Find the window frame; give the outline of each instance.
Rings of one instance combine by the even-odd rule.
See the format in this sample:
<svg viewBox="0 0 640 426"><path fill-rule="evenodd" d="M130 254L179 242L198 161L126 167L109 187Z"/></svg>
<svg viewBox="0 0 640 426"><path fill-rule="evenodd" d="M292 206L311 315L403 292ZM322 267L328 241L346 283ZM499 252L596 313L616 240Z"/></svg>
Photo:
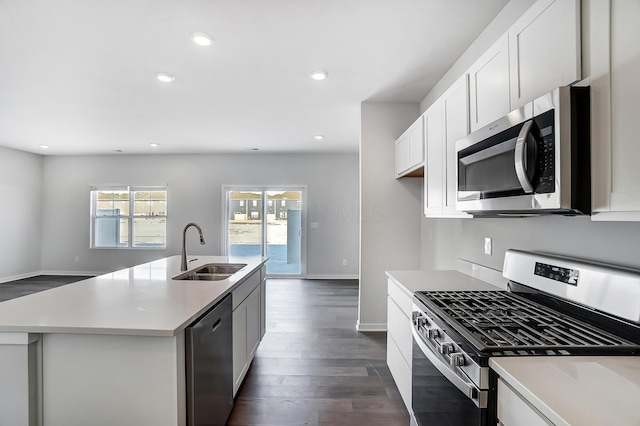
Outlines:
<svg viewBox="0 0 640 426"><path fill-rule="evenodd" d="M117 185L101 185L90 187L90 249L102 249L113 250L111 249L126 250L132 249L139 250L165 250L168 246L168 237L167 228L165 223L164 245L143 246L135 245L134 240L136 219L160 218L164 218L165 222L169 221L168 206L169 191L167 186L139 186ZM96 245L96 223L99 218L112 218L127 221L127 245L104 246ZM128 200L129 206L127 215L97 215L98 200L97 194L102 191L117 191L126 192L130 195ZM135 192L165 192L165 211L163 215L135 215Z"/></svg>

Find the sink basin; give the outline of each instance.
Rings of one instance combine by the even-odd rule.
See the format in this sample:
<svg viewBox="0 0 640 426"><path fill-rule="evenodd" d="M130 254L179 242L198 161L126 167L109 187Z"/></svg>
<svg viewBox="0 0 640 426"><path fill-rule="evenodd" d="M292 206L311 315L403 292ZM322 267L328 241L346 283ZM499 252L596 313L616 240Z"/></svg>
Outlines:
<svg viewBox="0 0 640 426"><path fill-rule="evenodd" d="M244 268L248 264L222 263L211 263L202 266L192 271L187 272L172 278L176 280L189 280L212 281L219 281L227 279L232 275Z"/></svg>
<svg viewBox="0 0 640 426"><path fill-rule="evenodd" d="M195 270L195 274L227 274L231 275L237 272L248 265L245 264L240 264L218 263L210 263L212 264L207 264Z"/></svg>
<svg viewBox="0 0 640 426"><path fill-rule="evenodd" d="M192 272L181 277L177 277L176 279L183 280L192 280L213 281L220 281L228 278L233 274L213 273L198 273Z"/></svg>

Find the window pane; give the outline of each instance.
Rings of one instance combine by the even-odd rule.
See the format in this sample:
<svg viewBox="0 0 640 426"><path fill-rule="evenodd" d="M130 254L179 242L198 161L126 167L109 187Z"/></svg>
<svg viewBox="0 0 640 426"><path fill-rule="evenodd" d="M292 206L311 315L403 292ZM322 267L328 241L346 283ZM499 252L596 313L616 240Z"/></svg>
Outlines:
<svg viewBox="0 0 640 426"><path fill-rule="evenodd" d="M95 247L126 247L128 244L128 223L127 219L125 219L106 217L108 218L97 218L95 222Z"/></svg>
<svg viewBox="0 0 640 426"><path fill-rule="evenodd" d="M162 216L166 215L166 191L136 191L134 194L134 215L139 216Z"/></svg>
<svg viewBox="0 0 640 426"><path fill-rule="evenodd" d="M135 218L133 221L134 225L134 242L133 246L138 247L144 246L149 247L162 247L166 246L166 218L162 217L154 217L152 218Z"/></svg>
<svg viewBox="0 0 640 426"><path fill-rule="evenodd" d="M116 216L123 215L125 216L129 214L129 192L117 191L97 191L96 200L96 216Z"/></svg>

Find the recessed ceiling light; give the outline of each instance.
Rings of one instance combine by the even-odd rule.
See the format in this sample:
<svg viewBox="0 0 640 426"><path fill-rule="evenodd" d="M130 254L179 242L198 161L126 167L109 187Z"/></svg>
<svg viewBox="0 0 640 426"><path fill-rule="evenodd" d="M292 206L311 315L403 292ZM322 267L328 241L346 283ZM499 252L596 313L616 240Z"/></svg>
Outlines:
<svg viewBox="0 0 640 426"><path fill-rule="evenodd" d="M322 70L316 70L311 73L311 78L315 80L323 80L327 78L328 74L326 71Z"/></svg>
<svg viewBox="0 0 640 426"><path fill-rule="evenodd" d="M324 135L316 135L313 137L317 140L321 140L324 139Z"/></svg>
<svg viewBox="0 0 640 426"><path fill-rule="evenodd" d="M191 34L191 38L194 42L200 46L209 46L215 42L215 40L213 36L205 32L198 31Z"/></svg>
<svg viewBox="0 0 640 426"><path fill-rule="evenodd" d="M159 144L155 143L150 143L150 145L149 143L150 147L156 148L159 147Z"/></svg>
<svg viewBox="0 0 640 426"><path fill-rule="evenodd" d="M158 80L162 82L168 83L173 81L175 80L175 76L172 75L167 73L162 72L159 72L155 73L155 75Z"/></svg>
<svg viewBox="0 0 640 426"><path fill-rule="evenodd" d="M40 145L38 146L42 149L47 149L50 147L47 145Z"/></svg>

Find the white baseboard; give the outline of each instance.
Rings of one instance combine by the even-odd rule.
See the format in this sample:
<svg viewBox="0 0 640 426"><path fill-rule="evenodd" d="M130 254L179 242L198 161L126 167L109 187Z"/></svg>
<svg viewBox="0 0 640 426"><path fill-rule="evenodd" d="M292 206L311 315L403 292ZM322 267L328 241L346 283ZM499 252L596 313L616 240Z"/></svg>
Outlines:
<svg viewBox="0 0 640 426"><path fill-rule="evenodd" d="M12 281L19 280L27 278L30 278L38 275L42 275L38 272L33 272L29 273L22 274L6 277L0 278L0 283L10 282Z"/></svg>
<svg viewBox="0 0 640 426"><path fill-rule="evenodd" d="M387 330L387 324L385 323L367 323L365 324L358 321L356 325L356 330L360 332L386 332Z"/></svg>
<svg viewBox="0 0 640 426"><path fill-rule="evenodd" d="M323 279L327 280L348 279L359 279L359 275L358 274L355 274L351 275L307 275L302 278L307 279Z"/></svg>

